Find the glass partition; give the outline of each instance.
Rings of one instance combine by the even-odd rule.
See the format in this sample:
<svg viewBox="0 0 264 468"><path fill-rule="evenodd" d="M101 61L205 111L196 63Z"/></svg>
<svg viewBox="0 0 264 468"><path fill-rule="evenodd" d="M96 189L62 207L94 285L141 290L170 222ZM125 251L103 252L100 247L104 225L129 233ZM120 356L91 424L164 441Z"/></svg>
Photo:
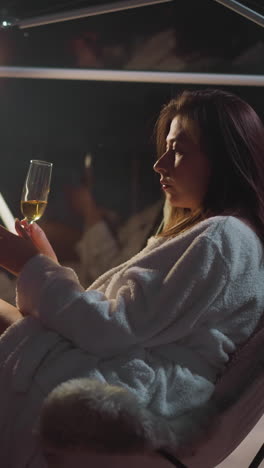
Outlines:
<svg viewBox="0 0 264 468"><path fill-rule="evenodd" d="M22 30L12 28L0 32L0 65L92 69L137 70L191 72L264 74L264 29L213 0L186 0L155 5L75 20ZM262 12L263 8L258 1L244 0L244 3ZM29 10L31 15L43 12L54 11L46 6L44 10L33 8ZM84 2L74 2L76 7Z"/></svg>

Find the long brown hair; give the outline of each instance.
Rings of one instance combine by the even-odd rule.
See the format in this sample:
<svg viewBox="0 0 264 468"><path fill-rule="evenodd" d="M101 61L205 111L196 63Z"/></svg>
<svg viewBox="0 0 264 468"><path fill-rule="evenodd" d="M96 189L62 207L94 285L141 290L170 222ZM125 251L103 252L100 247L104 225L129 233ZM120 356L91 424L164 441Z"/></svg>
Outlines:
<svg viewBox="0 0 264 468"><path fill-rule="evenodd" d="M201 220L211 216L228 214L245 218L251 224L264 242L264 129L262 121L250 105L237 96L221 90L213 89L194 91L185 91L176 98L170 101L162 110L156 124L156 132L157 154L159 158L165 152L165 143L171 122L176 116L180 116L195 123L200 133L200 141L201 147L209 159L212 171L208 189L202 208L193 213L187 209L170 208L167 221L160 235L165 237L174 236L189 228Z"/></svg>

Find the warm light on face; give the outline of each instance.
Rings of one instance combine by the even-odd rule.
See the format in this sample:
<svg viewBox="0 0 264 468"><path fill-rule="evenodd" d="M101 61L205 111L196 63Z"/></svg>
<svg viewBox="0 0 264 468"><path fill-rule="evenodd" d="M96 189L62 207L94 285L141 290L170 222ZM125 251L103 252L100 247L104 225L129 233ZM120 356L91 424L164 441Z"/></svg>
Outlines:
<svg viewBox="0 0 264 468"><path fill-rule="evenodd" d="M160 179L162 187L168 201L172 206L180 208L187 208L194 210L200 207L207 191L210 175L210 164L205 154L201 149L199 139L199 132L193 121L187 120L177 115L171 122L169 132L166 138L166 151L157 161L154 166L154 170L160 174Z"/></svg>

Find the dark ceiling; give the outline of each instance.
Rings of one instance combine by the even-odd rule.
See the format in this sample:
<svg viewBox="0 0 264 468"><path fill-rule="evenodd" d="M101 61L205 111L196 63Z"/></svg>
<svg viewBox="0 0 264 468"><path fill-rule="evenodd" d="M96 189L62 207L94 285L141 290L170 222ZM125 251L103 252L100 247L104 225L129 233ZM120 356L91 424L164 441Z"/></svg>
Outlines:
<svg viewBox="0 0 264 468"><path fill-rule="evenodd" d="M76 20L56 23L27 29L5 28L0 31L0 65L23 66L96 68L180 71L234 73L263 73L264 37L264 29L213 0L175 0L170 2L101 15L92 16ZM89 6L97 6L116 2L112 0L0 0L0 22L6 18L22 20L27 18L83 8ZM243 0L244 4L264 13L263 0Z"/></svg>
<svg viewBox="0 0 264 468"><path fill-rule="evenodd" d="M29 17L48 14L71 9L80 8L86 7L92 5L97 5L109 3L111 2L107 0L39 0L0 0L0 7L3 15L7 14L8 15L13 16L19 19L23 19Z"/></svg>
<svg viewBox="0 0 264 468"><path fill-rule="evenodd" d="M49 14L61 11L70 10L82 8L90 6L95 6L112 3L119 0L0 0L0 14L3 15L13 16L19 19L24 19L30 17ZM264 5L263 0L239 0L240 3L252 9L261 14L264 14ZM180 4L185 4L184 0L173 0ZM210 0L213 2L216 0Z"/></svg>
<svg viewBox="0 0 264 468"><path fill-rule="evenodd" d="M0 65L20 66L99 68L207 72L238 73L263 73L264 37L264 29L214 0L174 0L169 2L102 15L98 15L25 29L13 27L0 29ZM12 24L29 18L94 6L122 3L122 0L0 0L0 23L7 19ZM242 3L264 15L264 0L238 0Z"/></svg>

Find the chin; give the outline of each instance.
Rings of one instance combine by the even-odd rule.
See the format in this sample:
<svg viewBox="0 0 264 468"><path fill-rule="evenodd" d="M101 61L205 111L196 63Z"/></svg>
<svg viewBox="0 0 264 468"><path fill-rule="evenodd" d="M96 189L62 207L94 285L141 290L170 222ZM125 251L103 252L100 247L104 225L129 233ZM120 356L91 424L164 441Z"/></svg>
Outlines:
<svg viewBox="0 0 264 468"><path fill-rule="evenodd" d="M166 194L166 203L172 207L178 209L176 208L183 209L187 209L193 211L195 211L198 207L198 205L196 203L189 201L184 200L179 197L173 196L170 194Z"/></svg>
<svg viewBox="0 0 264 468"><path fill-rule="evenodd" d="M184 202L180 200L175 197L172 197L168 196L167 198L166 196L166 201L171 207L175 208L179 208L183 209L188 208Z"/></svg>

